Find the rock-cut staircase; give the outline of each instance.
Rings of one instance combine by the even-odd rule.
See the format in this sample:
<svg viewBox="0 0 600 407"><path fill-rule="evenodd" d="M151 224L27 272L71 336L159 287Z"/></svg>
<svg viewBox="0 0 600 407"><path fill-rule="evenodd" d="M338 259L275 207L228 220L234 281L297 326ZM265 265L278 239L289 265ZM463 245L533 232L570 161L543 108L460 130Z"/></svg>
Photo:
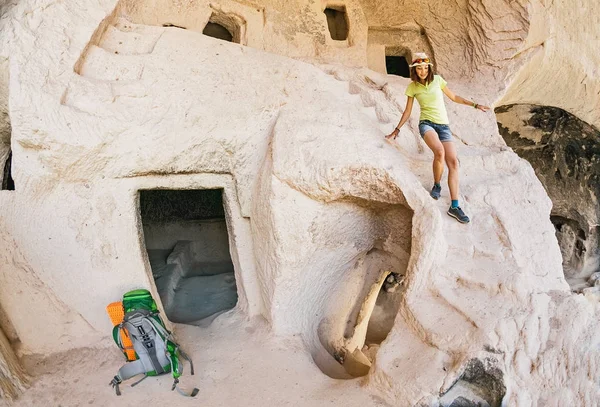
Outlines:
<svg viewBox="0 0 600 407"><path fill-rule="evenodd" d="M146 89L141 80L143 75L145 65L155 46L167 28L162 27L134 24L121 17L115 20L113 24L109 25L97 44L89 44L77 65L76 74L71 80L62 98L62 104L87 113L99 116L103 116L103 106L113 103L118 97L143 97L146 93Z"/></svg>
<svg viewBox="0 0 600 407"><path fill-rule="evenodd" d="M455 354L454 366L445 373L447 385L440 392L447 392L460 377L461 371L469 359L500 346L503 353L493 356L502 367L511 368L512 354L520 345L515 343L513 348L505 348L516 339L503 327L516 321L521 325L536 325L539 315L528 311L535 300L531 290L536 281L543 281L543 261L535 257L536 249L546 244L547 225L540 225L542 233L531 234L531 240L521 238L532 220L543 217L543 205L526 203L526 197L544 192L529 167L507 148L501 146L467 145L459 139L455 144L459 153L461 177L461 204L473 221L469 224L460 224L445 214L450 203L447 186L443 185L442 199L424 202L439 208L443 240L448 244L444 259L434 259L434 269L426 276L416 276L423 288L409 296L404 311L418 328L414 330L425 348ZM381 139L392 130L404 110L398 103L407 84L367 70L328 65L320 68L338 80L347 82L349 95L358 95L359 110L373 121L381 131ZM412 118L396 140L383 147L396 150L398 160L406 164L423 187L423 195L427 194L432 184L432 154L419 138L416 120ZM407 365L379 366L379 371L386 371L394 377L394 370L410 369L411 365L422 363L427 366L430 353L423 353L423 360L416 356ZM555 279L548 282L549 286L561 286ZM518 341L530 341L525 335ZM518 208L518 213L510 208Z"/></svg>

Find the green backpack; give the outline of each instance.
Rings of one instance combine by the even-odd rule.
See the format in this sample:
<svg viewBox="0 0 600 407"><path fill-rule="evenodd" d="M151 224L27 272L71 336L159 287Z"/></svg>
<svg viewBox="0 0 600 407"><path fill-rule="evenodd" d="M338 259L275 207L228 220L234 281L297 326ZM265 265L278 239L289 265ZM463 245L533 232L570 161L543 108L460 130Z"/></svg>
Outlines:
<svg viewBox="0 0 600 407"><path fill-rule="evenodd" d="M166 328L160 317L156 304L149 291L144 289L139 289L125 293L122 300L124 315L123 321L113 328L113 338L127 359L126 349L123 344L121 338L122 330L131 339L137 360L129 361L119 369L118 373L109 384L115 389L117 395L121 395L119 386L123 381L138 375L143 374L142 378L130 386L136 385L149 376L156 376L172 372L174 380L172 390L176 389L181 395L193 397L200 391L195 387L189 395L177 387L183 368L180 358L187 360L190 364L191 375L194 375L193 363L174 341L171 333Z"/></svg>

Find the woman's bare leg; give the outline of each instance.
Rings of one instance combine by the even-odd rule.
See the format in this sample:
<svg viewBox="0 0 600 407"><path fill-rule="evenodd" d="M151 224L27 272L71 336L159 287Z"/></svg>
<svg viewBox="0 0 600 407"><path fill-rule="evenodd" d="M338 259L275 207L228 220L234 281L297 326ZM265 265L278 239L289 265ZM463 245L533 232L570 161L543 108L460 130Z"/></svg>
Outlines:
<svg viewBox="0 0 600 407"><path fill-rule="evenodd" d="M423 137L424 141L434 154L434 158L432 166L433 172L434 182L438 184L440 183L444 168L445 154L445 149L436 132L432 130L425 132Z"/></svg>
<svg viewBox="0 0 600 407"><path fill-rule="evenodd" d="M450 195L452 200L459 200L459 173L458 160L457 155L456 148L453 142L449 141L442 143L445 153L445 161L449 171L448 178L448 186L450 191Z"/></svg>

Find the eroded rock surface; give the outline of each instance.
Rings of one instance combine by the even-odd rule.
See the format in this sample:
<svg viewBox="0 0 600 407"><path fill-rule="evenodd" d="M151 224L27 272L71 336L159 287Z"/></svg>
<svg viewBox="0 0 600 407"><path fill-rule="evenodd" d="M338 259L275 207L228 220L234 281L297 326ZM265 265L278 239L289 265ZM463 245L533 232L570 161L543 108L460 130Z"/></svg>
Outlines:
<svg viewBox="0 0 600 407"><path fill-rule="evenodd" d="M460 380L490 389L487 403L497 403L505 386L503 402L512 407L598 405L599 349L598 303L570 292L563 273L560 249L550 220L551 202L529 164L504 146L493 115L451 103L447 104L461 164L462 204L474 221L462 226L445 214L450 201L445 188L439 201L429 198L432 156L417 134L417 109L394 144L383 139L402 114L408 80L366 70L369 29L396 28L396 16L412 47L426 44L454 92L489 104L503 96L515 98L514 74L537 53L551 60L557 49L534 44L545 12L555 28L573 17L556 2L469 2L452 5L407 3L401 10L387 2L346 2L348 36L344 41L331 38L323 3L304 1L143 2L109 0L43 3L26 0L14 4L0 24L3 30L1 55L10 69L8 100L16 191L0 192L0 278L0 301L25 352L51 353L89 346L108 346L110 325L103 308L127 290L143 286L157 292L142 238L139 191L151 189L223 189L224 211L238 297L236 308L214 322L219 333L239 332L240 319L248 319L248 333L265 324L266 336L279 338L300 384L310 384L319 400L297 401L321 405L327 391L352 394L354 406L365 392L390 405L434 405ZM390 306L396 313L392 327L385 311L372 348L364 346L380 286L387 271L405 275L401 299ZM484 352L494 353L503 383L465 374L465 367ZM332 380L342 366L333 358L341 348L356 356L358 374L370 363L364 382ZM197 354L224 355L221 335L202 337L202 331L182 329L185 344L197 344ZM276 362L264 363L266 351L253 353L250 371L258 377L266 365L264 392L281 388ZM207 369L207 387L220 389L205 399L218 406L230 383L227 372ZM230 43L201 34L210 20L236 26ZM88 401L90 385L70 389L69 400ZM595 93L588 75L583 99ZM375 58L385 57L384 47L378 47ZM23 313L23 299L33 299ZM44 315L44 324L29 316ZM554 42L570 36L551 35ZM472 397L459 393L453 401Z"/></svg>
<svg viewBox="0 0 600 407"><path fill-rule="evenodd" d="M555 227L561 250L565 275L574 289L579 290L588 285L587 281L591 274L600 270L600 131L561 109L547 106L523 105L513 105L496 108L496 113L501 134L506 142L519 155L529 161L539 177L553 202L551 219Z"/></svg>

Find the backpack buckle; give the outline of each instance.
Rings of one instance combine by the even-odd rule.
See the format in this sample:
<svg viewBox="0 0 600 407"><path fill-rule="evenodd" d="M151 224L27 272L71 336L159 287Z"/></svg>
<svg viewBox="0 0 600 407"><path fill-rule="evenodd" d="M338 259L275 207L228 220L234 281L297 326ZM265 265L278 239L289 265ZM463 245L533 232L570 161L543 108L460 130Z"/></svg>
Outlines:
<svg viewBox="0 0 600 407"><path fill-rule="evenodd" d="M121 394L119 387L119 384L123 383L119 376L114 376L114 377L110 383L108 384L114 388L117 396L120 396Z"/></svg>

